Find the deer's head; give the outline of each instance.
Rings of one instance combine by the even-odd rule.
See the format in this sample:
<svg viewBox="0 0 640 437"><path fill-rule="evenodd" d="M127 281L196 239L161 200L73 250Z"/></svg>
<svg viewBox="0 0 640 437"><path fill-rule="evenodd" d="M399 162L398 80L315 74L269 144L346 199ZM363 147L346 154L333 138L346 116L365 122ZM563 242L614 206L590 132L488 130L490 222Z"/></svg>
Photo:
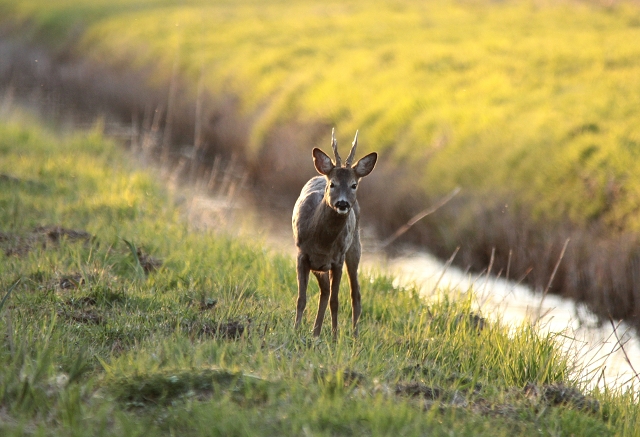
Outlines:
<svg viewBox="0 0 640 437"><path fill-rule="evenodd" d="M356 193L359 181L362 177L366 176L374 169L377 159L377 153L373 152L365 156L352 165L357 146L357 141L358 131L356 133L351 150L343 166L337 148L337 142L334 135L334 130L332 130L332 147L335 157L335 162L324 152L318 148L314 148L312 153L315 167L318 172L326 177L327 181L324 198L328 205L341 215L345 215L349 213L356 201Z"/></svg>

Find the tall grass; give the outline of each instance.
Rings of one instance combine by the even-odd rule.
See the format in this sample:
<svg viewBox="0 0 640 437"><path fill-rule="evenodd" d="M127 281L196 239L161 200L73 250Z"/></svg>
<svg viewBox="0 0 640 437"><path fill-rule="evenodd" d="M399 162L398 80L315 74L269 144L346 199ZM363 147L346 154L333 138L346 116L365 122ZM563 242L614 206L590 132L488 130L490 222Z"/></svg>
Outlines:
<svg viewBox="0 0 640 437"><path fill-rule="evenodd" d="M256 242L243 241L216 234L190 230L164 190L150 175L131 166L131 159L102 137L99 126L92 132L62 138L31 123L0 123L0 288L3 296L11 292L0 311L0 430L3 435L374 435L529 435L533 434L634 435L637 416L635 391L587 393L572 371L572 361L549 335L540 335L529 326L509 327L482 319L471 311L472 293L459 295L442 290L434 301L423 301L415 289L394 287L392 278L372 272L362 272L363 311L360 338L351 338L346 317L335 342L328 331L317 339L311 336L311 315L307 314L300 332L292 329L296 285L293 259L269 253ZM341 311L349 311L347 299L343 299Z"/></svg>

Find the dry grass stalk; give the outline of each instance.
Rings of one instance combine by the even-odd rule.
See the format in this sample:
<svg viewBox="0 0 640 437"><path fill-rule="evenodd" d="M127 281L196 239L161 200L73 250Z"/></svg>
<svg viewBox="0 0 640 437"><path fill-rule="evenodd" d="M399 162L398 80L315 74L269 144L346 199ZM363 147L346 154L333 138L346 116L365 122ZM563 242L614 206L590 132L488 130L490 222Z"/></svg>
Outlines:
<svg viewBox="0 0 640 437"><path fill-rule="evenodd" d="M618 326L615 325L612 317L610 315L609 320L613 330L617 343L624 354L625 360L631 369L633 373L635 378L640 382L640 376L634 367L624 347L624 343L623 343L618 335L617 331Z"/></svg>
<svg viewBox="0 0 640 437"><path fill-rule="evenodd" d="M451 256L444 265L443 270L439 278L434 285L433 290L432 288L431 294L435 294L439 286L439 285L447 271L453 262L457 254L460 249L459 245L455 250Z"/></svg>
<svg viewBox="0 0 640 437"><path fill-rule="evenodd" d="M543 317L543 315L541 315L542 307L545 298L548 293L551 286L554 278L558 270L558 268L563 258L568 245L571 239L566 239L566 240L553 270L546 287L541 298L537 312L537 317L534 323L535 326Z"/></svg>
<svg viewBox="0 0 640 437"><path fill-rule="evenodd" d="M417 214L409 220L406 224L401 227L393 234L381 243L381 248L385 248L406 232L413 226L418 222L427 216L435 212L447 203L460 192L461 188L457 186L454 190L434 205L424 210Z"/></svg>

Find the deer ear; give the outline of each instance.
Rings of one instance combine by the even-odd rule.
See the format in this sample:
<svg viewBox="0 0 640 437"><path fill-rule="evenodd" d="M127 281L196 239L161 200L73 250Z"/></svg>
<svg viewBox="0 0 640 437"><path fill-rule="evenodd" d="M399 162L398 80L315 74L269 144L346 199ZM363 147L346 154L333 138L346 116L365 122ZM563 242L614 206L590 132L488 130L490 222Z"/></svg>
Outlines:
<svg viewBox="0 0 640 437"><path fill-rule="evenodd" d="M315 167L318 172L323 175L327 175L334 167L333 163L331 159L328 155L318 148L314 148L312 152L314 164Z"/></svg>
<svg viewBox="0 0 640 437"><path fill-rule="evenodd" d="M377 152L372 152L359 160L353 167L355 171L356 176L359 178L366 176L374 169L377 159Z"/></svg>

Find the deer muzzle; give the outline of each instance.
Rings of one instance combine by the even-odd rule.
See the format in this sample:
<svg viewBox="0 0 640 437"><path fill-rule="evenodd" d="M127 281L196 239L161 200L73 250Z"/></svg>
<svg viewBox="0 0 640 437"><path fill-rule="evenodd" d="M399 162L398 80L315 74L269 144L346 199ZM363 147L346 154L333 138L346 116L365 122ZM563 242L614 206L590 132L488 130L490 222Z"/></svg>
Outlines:
<svg viewBox="0 0 640 437"><path fill-rule="evenodd" d="M344 215L349 213L351 206L348 202L344 200L339 200L341 201L336 202L334 206L337 213L341 215Z"/></svg>

